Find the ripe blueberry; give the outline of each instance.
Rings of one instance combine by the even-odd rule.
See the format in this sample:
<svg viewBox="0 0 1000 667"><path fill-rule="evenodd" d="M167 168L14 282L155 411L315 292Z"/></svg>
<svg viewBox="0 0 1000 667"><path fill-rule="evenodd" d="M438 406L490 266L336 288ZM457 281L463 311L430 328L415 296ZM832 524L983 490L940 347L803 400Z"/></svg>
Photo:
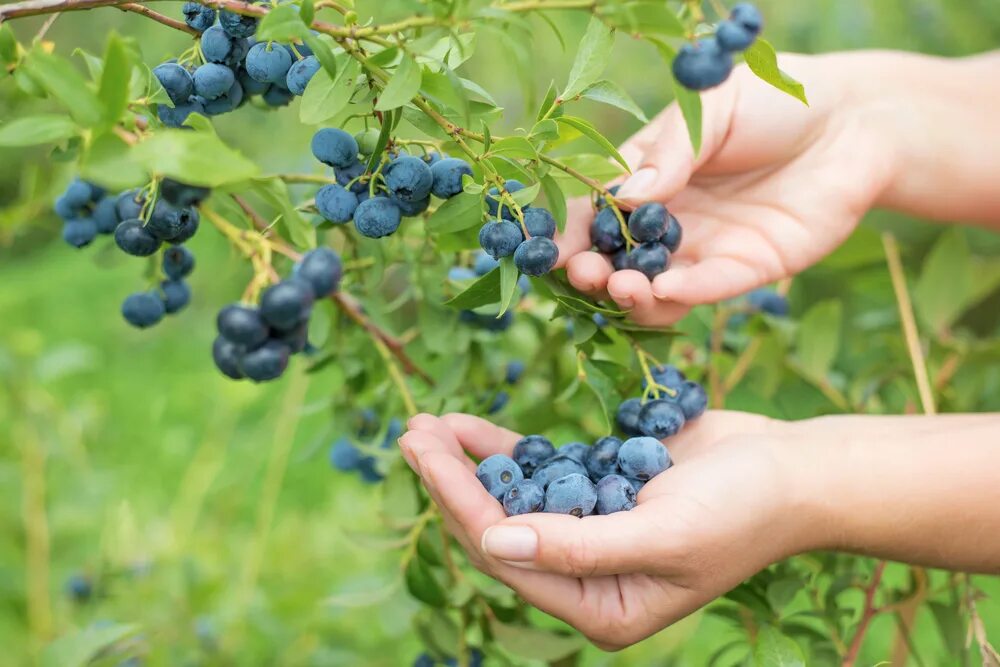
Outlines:
<svg viewBox="0 0 1000 667"><path fill-rule="evenodd" d="M161 244L160 240L144 227L142 221L135 219L121 222L116 229L114 235L116 243L123 251L130 255L144 257L154 254L159 248Z"/></svg>
<svg viewBox="0 0 1000 667"><path fill-rule="evenodd" d="M433 181L431 192L435 196L442 199L447 199L463 192L463 175L473 176L473 172L471 167L466 161L455 158L445 158L437 161L431 166Z"/></svg>
<svg viewBox="0 0 1000 667"><path fill-rule="evenodd" d="M204 107L206 115L213 116L229 113L237 108L242 104L244 97L243 89L239 81L234 80L231 86L224 94L213 100L208 100L204 103Z"/></svg>
<svg viewBox="0 0 1000 667"><path fill-rule="evenodd" d="M523 235L517 224L506 220L495 220L485 224L481 229L479 235L479 242L482 248L490 255L496 259L513 255L523 240Z"/></svg>
<svg viewBox="0 0 1000 667"><path fill-rule="evenodd" d="M498 391L492 398L492 400L486 412L491 415L498 413L506 406L510 398L509 394L505 391Z"/></svg>
<svg viewBox="0 0 1000 667"><path fill-rule="evenodd" d="M181 244L191 239L196 233L198 229L200 221L200 215L197 209L188 207L184 209L184 214L179 216L180 225L178 230L174 236L168 241L172 244Z"/></svg>
<svg viewBox="0 0 1000 667"><path fill-rule="evenodd" d="M503 218L511 221L516 220L514 213L506 199L502 199L498 189L495 186L488 191L488 195L486 199L489 212L492 217L500 217L499 212L502 207L503 210ZM518 180L511 179L504 182L504 188L507 192L512 194L524 189L526 186Z"/></svg>
<svg viewBox="0 0 1000 667"><path fill-rule="evenodd" d="M592 242L597 249L605 253L615 253L625 247L626 241L622 231L621 224L613 208L605 207L598 212L592 223L590 232Z"/></svg>
<svg viewBox="0 0 1000 667"><path fill-rule="evenodd" d="M392 195L390 198L398 207L404 217L413 217L418 216L425 212L430 207L430 196L420 200L411 202L398 199Z"/></svg>
<svg viewBox="0 0 1000 667"><path fill-rule="evenodd" d="M292 64L287 73L286 80L286 86L294 95L303 95L310 81L316 73L321 67L319 60L314 56L310 55Z"/></svg>
<svg viewBox="0 0 1000 667"><path fill-rule="evenodd" d="M361 178L366 174L367 168L365 163L356 160L352 164L346 167L335 168L335 172L337 183L341 186L348 189L358 195L360 200L362 194L369 194L369 177Z"/></svg>
<svg viewBox="0 0 1000 667"><path fill-rule="evenodd" d="M356 162L359 151L358 144L352 135L338 128L322 128L314 135L311 142L312 151L317 160L329 166L340 168L347 168Z"/></svg>
<svg viewBox="0 0 1000 667"><path fill-rule="evenodd" d="M98 233L105 234L113 234L115 229L120 221L117 212L116 201L114 197L105 197L98 202L94 208L93 213L93 217L96 224Z"/></svg>
<svg viewBox="0 0 1000 667"><path fill-rule="evenodd" d="M487 491L495 498L501 501L509 489L525 478L521 469L513 459L504 455L496 454L485 459L478 465L476 475Z"/></svg>
<svg viewBox="0 0 1000 667"><path fill-rule="evenodd" d="M623 442L618 454L618 464L625 476L643 481L648 481L667 469L673 464L667 449L660 441L652 437L636 437Z"/></svg>
<svg viewBox="0 0 1000 667"><path fill-rule="evenodd" d="M551 482L546 490L544 511L550 513L568 514L577 517L589 516L593 512L597 502L596 488L593 482L582 474L571 474Z"/></svg>
<svg viewBox="0 0 1000 667"><path fill-rule="evenodd" d="M649 202L637 208L630 215L628 223L629 231L633 239L639 243L655 242L666 232L669 214L665 206L657 202Z"/></svg>
<svg viewBox="0 0 1000 667"><path fill-rule="evenodd" d="M555 455L555 449L551 441L540 435L528 435L517 442L514 447L512 456L514 461L520 466L525 476L531 477L537 468L545 461Z"/></svg>
<svg viewBox="0 0 1000 667"><path fill-rule="evenodd" d="M557 456L566 457L573 459L585 465L590 448L589 446L581 442L571 442L560 447L557 451Z"/></svg>
<svg viewBox="0 0 1000 667"><path fill-rule="evenodd" d="M187 119L191 113L204 113L204 106L201 100L193 96L187 104L179 105L172 107L162 104L158 104L156 109L158 118L166 127L177 128L183 127Z"/></svg>
<svg viewBox="0 0 1000 667"><path fill-rule="evenodd" d="M141 292L129 295L124 301L121 308L122 315L128 323L138 328L146 328L154 325L162 319L165 313L165 306L159 295L153 292Z"/></svg>
<svg viewBox="0 0 1000 667"><path fill-rule="evenodd" d="M638 495L642 488L643 488L647 482L633 478L628 478L628 480L634 490L635 494Z"/></svg>
<svg viewBox="0 0 1000 667"><path fill-rule="evenodd" d="M716 28L715 36L721 48L730 52L737 52L745 50L755 41L756 35L742 25L733 21L721 21Z"/></svg>
<svg viewBox="0 0 1000 667"><path fill-rule="evenodd" d="M528 231L530 237L544 237L550 239L554 237L557 227L555 218L547 209L538 207L534 207L523 210L524 220L524 224Z"/></svg>
<svg viewBox="0 0 1000 667"><path fill-rule="evenodd" d="M696 382L692 381L686 381L681 390L677 403L683 412L686 422L700 417L707 409L708 399L707 394L703 386Z"/></svg>
<svg viewBox="0 0 1000 667"><path fill-rule="evenodd" d="M683 234L683 231L676 217L669 213L666 232L660 237L659 241L672 253L677 251L680 246Z"/></svg>
<svg viewBox="0 0 1000 667"><path fill-rule="evenodd" d="M168 203L177 207L186 207L198 205L203 201L211 194L211 190L208 188L187 184L168 178L164 178L160 184L160 196Z"/></svg>
<svg viewBox="0 0 1000 667"><path fill-rule="evenodd" d="M422 159L408 155L397 158L387 165L384 171L387 189L394 198L402 201L411 202L421 201L429 196L433 182L433 176L430 168Z"/></svg>
<svg viewBox="0 0 1000 667"><path fill-rule="evenodd" d="M522 376L525 370L525 363L519 360L515 360L508 363L505 370L505 380L507 384L513 385L518 383Z"/></svg>
<svg viewBox="0 0 1000 667"><path fill-rule="evenodd" d="M256 30L258 19L254 17L241 15L225 10L220 10L218 18L221 25L230 36L238 38L245 38L252 37Z"/></svg>
<svg viewBox="0 0 1000 667"><path fill-rule="evenodd" d="M309 324L308 320L304 320L293 328L285 332L276 332L275 339L287 344L291 354L297 354L305 350L308 344L308 338Z"/></svg>
<svg viewBox="0 0 1000 667"><path fill-rule="evenodd" d="M611 259L613 267L616 271L620 271L628 269L628 253L624 248L616 252L615 252Z"/></svg>
<svg viewBox="0 0 1000 667"><path fill-rule="evenodd" d="M666 247L657 241L645 243L636 247L629 253L627 261L629 269L639 271L651 280L656 276L666 271L670 265L670 254Z"/></svg>
<svg viewBox="0 0 1000 667"><path fill-rule="evenodd" d="M331 184L323 187L316 193L315 200L317 209L322 217L331 223L346 223L352 219L359 203L356 194L339 185Z"/></svg>
<svg viewBox="0 0 1000 667"><path fill-rule="evenodd" d="M685 375L675 365L665 364L667 365L652 367L651 374L658 385L678 391L681 389L686 379ZM648 384L646 380L643 380L643 389L646 389Z"/></svg>
<svg viewBox="0 0 1000 667"><path fill-rule="evenodd" d="M258 42L251 47L246 57L244 65L250 77L258 81L271 83L284 82L292 63L292 59L288 51L279 45L268 42Z"/></svg>
<svg viewBox="0 0 1000 667"><path fill-rule="evenodd" d="M320 247L306 253L300 262L296 264L293 275L309 284L316 298L324 298L336 291L342 277L342 265L339 255L332 249L325 247Z"/></svg>
<svg viewBox="0 0 1000 667"><path fill-rule="evenodd" d="M281 107L286 106L296 97L282 84L271 84L263 94L263 99L266 104L271 107Z"/></svg>
<svg viewBox="0 0 1000 667"><path fill-rule="evenodd" d="M515 265L522 273L531 276L542 276L553 269L558 260L559 254L558 248L552 240L543 236L538 236L526 240L517 247L514 256Z"/></svg>
<svg viewBox="0 0 1000 667"><path fill-rule="evenodd" d="M598 196L595 204L595 208L599 211L607 207L607 202L603 196ZM617 195L617 194L620 189L621 185L616 185L608 188L608 192L613 196Z"/></svg>
<svg viewBox="0 0 1000 667"><path fill-rule="evenodd" d="M499 266L499 262L488 254L486 251L481 250L477 252L474 260L473 269L477 275L481 276L485 275Z"/></svg>
<svg viewBox="0 0 1000 667"><path fill-rule="evenodd" d="M506 493L503 498L503 506L507 516L512 516L542 511L545 499L545 492L541 485L531 479L525 479L514 484Z"/></svg>
<svg viewBox="0 0 1000 667"><path fill-rule="evenodd" d="M191 290L188 284L182 280L165 280L160 282L160 288L166 314L173 314L181 310L189 304L191 296Z"/></svg>
<svg viewBox="0 0 1000 667"><path fill-rule="evenodd" d="M161 240L168 241L175 239L190 225L190 218L196 214L193 209L185 208L178 208L165 204L155 206L147 224L146 228L152 235Z"/></svg>
<svg viewBox="0 0 1000 667"><path fill-rule="evenodd" d="M245 68L241 64L236 70L236 78L243 89L245 96L263 95L272 87L271 84L257 81L250 77Z"/></svg>
<svg viewBox="0 0 1000 667"><path fill-rule="evenodd" d="M610 474L615 474L619 472L617 462L618 451L621 446L622 442L618 437L608 436L599 439L588 451L585 463L586 469L592 480L599 480Z"/></svg>
<svg viewBox="0 0 1000 667"><path fill-rule="evenodd" d="M606 515L633 509L637 503L635 490L627 478L612 474L601 479L596 485L597 503L596 502L597 514Z"/></svg>
<svg viewBox="0 0 1000 667"><path fill-rule="evenodd" d="M196 69L194 75L194 86L196 94L206 100L213 100L227 93L235 81L235 76L232 70L224 65L213 63L206 63Z"/></svg>
<svg viewBox="0 0 1000 667"><path fill-rule="evenodd" d="M240 346L234 343L222 336L218 336L214 341L212 350L213 360L216 366L223 374L232 379L237 380L243 379L245 376L240 368L240 364L244 349Z"/></svg>
<svg viewBox="0 0 1000 667"><path fill-rule="evenodd" d="M216 14L215 10L196 2L185 2L181 9L185 17L185 22L188 26L197 31L203 33L215 24Z"/></svg>
<svg viewBox="0 0 1000 667"><path fill-rule="evenodd" d="M789 305L786 298L774 291L766 288L763 288L752 291L748 296L748 302L752 310L757 311L761 311L776 317L784 317L788 315L789 311Z"/></svg>
<svg viewBox="0 0 1000 667"><path fill-rule="evenodd" d="M723 49L714 37L699 40L694 44L686 43L681 47L672 65L673 74L680 84L692 90L706 90L720 84L726 80L730 74L733 66L731 54Z"/></svg>
<svg viewBox="0 0 1000 667"><path fill-rule="evenodd" d="M663 439L677 434L684 425L685 421L684 413L678 405L671 401L663 399L648 401L643 407L639 415L639 428L643 435L659 439Z"/></svg>
<svg viewBox="0 0 1000 667"><path fill-rule="evenodd" d="M731 8L730 20L746 29L755 35L759 34L763 26L763 18L758 8L754 5L750 3L740 3Z"/></svg>
<svg viewBox="0 0 1000 667"><path fill-rule="evenodd" d="M335 468L341 471L348 472L354 470L358 467L362 457L359 451L347 437L340 437L331 447L329 457L331 465Z"/></svg>
<svg viewBox="0 0 1000 667"><path fill-rule="evenodd" d="M263 382L276 379L282 375L286 369L289 361L290 352L289 347L284 343L273 339L267 341L264 345L243 355L240 362L240 369L247 377L255 382Z"/></svg>
<svg viewBox="0 0 1000 667"><path fill-rule="evenodd" d="M588 472L585 466L579 461L573 458L567 456L555 455L540 464L531 476L532 479L546 489L553 481L571 474L576 474L587 475Z"/></svg>
<svg viewBox="0 0 1000 667"><path fill-rule="evenodd" d="M91 243L98 234L98 227L96 222L93 218L87 217L68 220L64 223L62 233L63 240L70 245L79 248L85 247Z"/></svg>
<svg viewBox="0 0 1000 667"><path fill-rule="evenodd" d="M87 183L78 178L75 178L67 187L61 198L70 211L75 211L82 208L91 202L92 192L91 186Z"/></svg>
<svg viewBox="0 0 1000 667"><path fill-rule="evenodd" d="M65 221L76 218L83 208L84 205L77 206L65 197L65 195L62 195L57 198L54 204L54 210L59 217Z"/></svg>
<svg viewBox="0 0 1000 667"><path fill-rule="evenodd" d="M374 238L379 238L391 235L400 227L402 213L397 205L387 197L377 196L360 203L354 214L354 222L358 232L367 237Z"/></svg>
<svg viewBox="0 0 1000 667"><path fill-rule="evenodd" d="M284 331L289 331L308 317L311 312L315 297L312 289L307 282L289 278L267 288L262 294L260 304L260 313L263 320L272 327Z"/></svg>
<svg viewBox="0 0 1000 667"><path fill-rule="evenodd" d="M240 304L231 304L220 310L217 316L217 330L226 340L249 349L259 346L267 340L270 332L258 309Z"/></svg>
<svg viewBox="0 0 1000 667"><path fill-rule="evenodd" d="M157 78L174 105L185 104L194 92L194 83L191 75L186 68L176 63L167 62L159 65L152 70L153 74Z"/></svg>
<svg viewBox="0 0 1000 667"><path fill-rule="evenodd" d="M120 193L116 200L116 207L118 216L122 221L139 218L145 201L139 190L131 190Z"/></svg>
<svg viewBox="0 0 1000 667"><path fill-rule="evenodd" d="M474 279L478 277L475 271L466 267L456 266L449 269L448 275L448 279L454 281L459 282Z"/></svg>
<svg viewBox="0 0 1000 667"><path fill-rule="evenodd" d="M620 404L616 414L616 423L623 433L629 436L637 436L642 434L639 424L639 415L643 407L641 399L637 398L632 398L626 400Z"/></svg>

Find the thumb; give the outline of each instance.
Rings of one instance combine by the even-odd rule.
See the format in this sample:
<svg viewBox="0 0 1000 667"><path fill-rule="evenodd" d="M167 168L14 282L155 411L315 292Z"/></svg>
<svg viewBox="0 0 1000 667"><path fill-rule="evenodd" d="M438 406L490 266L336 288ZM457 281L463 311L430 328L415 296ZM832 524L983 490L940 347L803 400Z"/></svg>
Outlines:
<svg viewBox="0 0 1000 667"><path fill-rule="evenodd" d="M637 508L629 512L622 512L611 515L586 517L582 519L566 515L541 513L512 517L487 529L482 536L482 549L488 555L513 566L550 572L578 578L643 571L649 568L653 560L650 551L655 542L650 540L650 525L639 518Z"/></svg>

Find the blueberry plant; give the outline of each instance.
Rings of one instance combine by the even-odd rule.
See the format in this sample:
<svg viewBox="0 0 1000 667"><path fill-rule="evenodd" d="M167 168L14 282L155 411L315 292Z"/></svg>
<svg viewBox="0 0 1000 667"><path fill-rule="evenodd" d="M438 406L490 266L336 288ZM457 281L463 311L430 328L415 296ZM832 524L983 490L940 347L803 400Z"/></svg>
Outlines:
<svg viewBox="0 0 1000 667"><path fill-rule="evenodd" d="M652 330L634 325L621 310L575 293L559 269L555 235L567 222L567 196L588 196L595 212L590 239L620 269L636 269L651 278L666 270L683 242L683 224L659 201L628 210L608 185L627 172L626 162L600 130L576 111L581 100L604 103L645 121L644 113L623 88L602 73L618 37L643 41L662 58L656 76L677 96L695 152L701 146L701 91L724 84L740 57L761 80L805 101L803 87L779 69L774 49L762 36L764 18L754 5L646 0L401 0L368 16L350 0L255 3L227 0L187 1L174 16L125 0L27 0L0 6L0 76L26 96L47 100L47 111L19 114L0 124L0 147L48 146L78 174L53 199L68 252L104 252L104 246L138 259L134 284L121 293L121 317L146 335L181 335L174 323L214 329L215 343L202 356L228 379L270 383L287 374L349 369L352 389L381 397L378 406L365 407L345 397L335 408L338 436L328 449L331 468L379 485L387 542L400 552L398 581L425 607L415 616L414 627L425 647L414 664L574 664L585 641L529 609L509 592L476 577L393 447L406 415L460 409L502 417L522 386L541 374L537 362L498 356L496 341L520 322L537 333L543 347L566 350L546 357L554 370L548 403L594 407L577 419L591 441L561 444L535 434L519 442L512 458L495 456L480 462L477 476L509 515L540 511L585 515L629 510L644 482L670 467L669 438L711 406L755 407L738 389L751 371L774 393L782 380L760 366L795 354L795 370L815 400L805 412L852 409L874 399L846 389L831 371L836 351L827 335L840 326L842 311L831 301L810 309L799 322L789 316L788 283L694 314L679 330ZM875 609L869 597L859 619L844 613L839 595L878 587L885 564L867 573L864 559L811 554L777 565L737 588L709 611L745 636L717 647L716 660L756 659L758 664L852 664ZM536 15L560 38L558 12L590 15L571 69L510 134L495 133L501 112L486 83L463 78L463 67L481 36L530 39ZM186 37L188 46L161 62L144 62L134 40L111 33L102 57L84 53L85 72L42 32L19 39L12 26L15 19L106 7L134 12ZM313 134L299 152L315 159L310 173L273 173L225 143L212 119L252 107L296 116ZM203 271L193 249L202 226L221 234L249 267L249 281L232 285L213 322L188 318L192 279ZM916 568L885 592L886 608L926 600L928 575ZM544 432L552 405L522 414L512 429ZM68 585L70 596L84 604L100 585L79 574ZM943 629L975 603L935 602ZM110 632L106 651L122 638Z"/></svg>

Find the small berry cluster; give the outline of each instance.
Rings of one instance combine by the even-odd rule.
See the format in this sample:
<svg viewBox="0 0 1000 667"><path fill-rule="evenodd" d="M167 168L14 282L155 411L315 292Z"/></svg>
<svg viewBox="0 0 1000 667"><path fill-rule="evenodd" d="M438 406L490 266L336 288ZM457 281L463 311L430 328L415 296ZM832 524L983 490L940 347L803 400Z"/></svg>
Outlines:
<svg viewBox="0 0 1000 667"><path fill-rule="evenodd" d="M557 227L555 219L547 209L526 204L520 206L520 220L516 210L505 201L506 197L525 189L524 184L514 179L505 181L503 194L496 187L490 188L486 199L490 220L480 229L479 242L483 250L496 261L504 257L513 256L515 265L521 273L530 276L542 276L554 268L559 256L558 248L553 240Z"/></svg>
<svg viewBox="0 0 1000 667"><path fill-rule="evenodd" d="M503 389L499 389L490 394L486 394L483 398L484 402L489 402L487 413L493 415L501 411L508 403L510 399L509 393ZM509 386L514 386L518 384L525 370L525 363L519 360L515 360L508 363L505 368L504 383Z"/></svg>
<svg viewBox="0 0 1000 667"><path fill-rule="evenodd" d="M386 237L397 231L404 217L420 216L429 208L432 196L447 200L463 191L463 176L473 174L470 165L461 159L445 157L435 151L420 157L400 153L395 148L388 152L376 170L370 173L366 162L377 147L378 133L372 129L353 136L341 129L324 127L314 135L311 145L312 151L317 160L334 169L337 183L324 186L315 194L316 207L321 216L330 223L343 224L352 221L360 234L372 238Z"/></svg>
<svg viewBox="0 0 1000 667"><path fill-rule="evenodd" d="M479 250L474 258L472 268L461 266L455 266L450 269L448 275L449 280L460 283L470 281L488 274L499 266L499 262L484 251ZM460 314L460 321L473 327L492 332L501 332L507 330L513 322L513 312L509 309L499 318L489 313L481 313L471 310L463 310ZM518 277L518 285L522 299L531 291L531 283L524 275Z"/></svg>
<svg viewBox="0 0 1000 667"><path fill-rule="evenodd" d="M733 7L728 20L721 21L718 25L714 36L700 39L693 43L687 43L682 46L672 64L672 69L675 79L686 88L698 91L709 89L722 84L730 75L733 68L732 54L743 51L751 46L763 28L763 19L761 13L753 4L742 3Z"/></svg>
<svg viewBox="0 0 1000 667"><path fill-rule="evenodd" d="M256 41L253 36L259 19L222 10L218 12L218 24L215 9L193 2L186 2L182 9L187 25L201 33L198 52L202 64L195 68L189 63L170 61L161 64L152 70L170 99L173 106L157 105L157 116L168 127L181 127L192 112L212 116L231 112L247 103L252 96L260 95L268 107L286 106L295 96L303 94L310 80L320 68L320 63L306 44L300 43L290 45Z"/></svg>
<svg viewBox="0 0 1000 667"><path fill-rule="evenodd" d="M591 241L598 251L610 256L615 270L637 270L651 279L669 269L672 255L680 246L682 238L682 229L680 224L664 205L656 202L646 203L630 212L621 210L600 199L597 204L598 211L591 225ZM608 191L613 195L617 193L618 185ZM628 239L624 232L627 227Z"/></svg>
<svg viewBox="0 0 1000 667"><path fill-rule="evenodd" d="M671 364L652 368L650 373L656 386L650 387L648 381L643 382L644 396L652 392L662 397L646 401L642 398L630 398L621 403L616 414L616 421L620 429L628 436L646 436L661 440L676 435L686 423L702 415L707 408L708 400L706 390L698 383L687 379L681 371Z"/></svg>
<svg viewBox="0 0 1000 667"><path fill-rule="evenodd" d="M337 290L342 276L342 265L339 255L331 249L322 247L306 253L294 267L292 276L269 287L262 293L259 307L237 303L226 306L217 315L218 336L213 343L213 358L218 369L227 377L237 380L248 378L257 383L278 379L285 372L291 356L307 349L309 321L315 300L330 296Z"/></svg>
<svg viewBox="0 0 1000 667"><path fill-rule="evenodd" d="M727 328L734 329L744 326L752 314L763 313L778 318L788 317L790 308L786 297L769 288L759 288L744 296L732 299L729 303L738 310L728 319Z"/></svg>
<svg viewBox="0 0 1000 667"><path fill-rule="evenodd" d="M376 456L364 453L349 437L345 436L335 441L330 448L329 459L332 467L343 472L356 471L364 482L372 484L382 481L385 476L379 468ZM367 409L359 413L354 433L357 440L365 441L370 440L376 436L380 430L379 418L373 410ZM403 432L403 423L394 417L388 424L386 433L379 447L382 450L391 450Z"/></svg>

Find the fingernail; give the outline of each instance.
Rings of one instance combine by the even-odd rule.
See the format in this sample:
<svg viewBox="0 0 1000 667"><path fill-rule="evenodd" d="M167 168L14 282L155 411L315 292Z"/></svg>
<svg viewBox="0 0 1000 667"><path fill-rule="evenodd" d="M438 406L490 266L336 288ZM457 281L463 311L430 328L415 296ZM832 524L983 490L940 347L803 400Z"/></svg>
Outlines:
<svg viewBox="0 0 1000 667"><path fill-rule="evenodd" d="M482 538L482 548L487 554L501 560L521 562L534 560L538 546L538 536L532 528L523 526L494 526L486 530Z"/></svg>
<svg viewBox="0 0 1000 667"><path fill-rule="evenodd" d="M621 187L616 196L621 199L646 199L649 197L648 192L655 183L658 177L658 169L651 167L644 167L633 174Z"/></svg>
<svg viewBox="0 0 1000 667"><path fill-rule="evenodd" d="M661 277L657 277L653 282L652 287L652 292L657 299L664 300L671 300L669 279L661 279Z"/></svg>
<svg viewBox="0 0 1000 667"><path fill-rule="evenodd" d="M620 307L627 310L633 308L635 304L634 299L627 295L623 295L619 296L611 292L610 295Z"/></svg>

